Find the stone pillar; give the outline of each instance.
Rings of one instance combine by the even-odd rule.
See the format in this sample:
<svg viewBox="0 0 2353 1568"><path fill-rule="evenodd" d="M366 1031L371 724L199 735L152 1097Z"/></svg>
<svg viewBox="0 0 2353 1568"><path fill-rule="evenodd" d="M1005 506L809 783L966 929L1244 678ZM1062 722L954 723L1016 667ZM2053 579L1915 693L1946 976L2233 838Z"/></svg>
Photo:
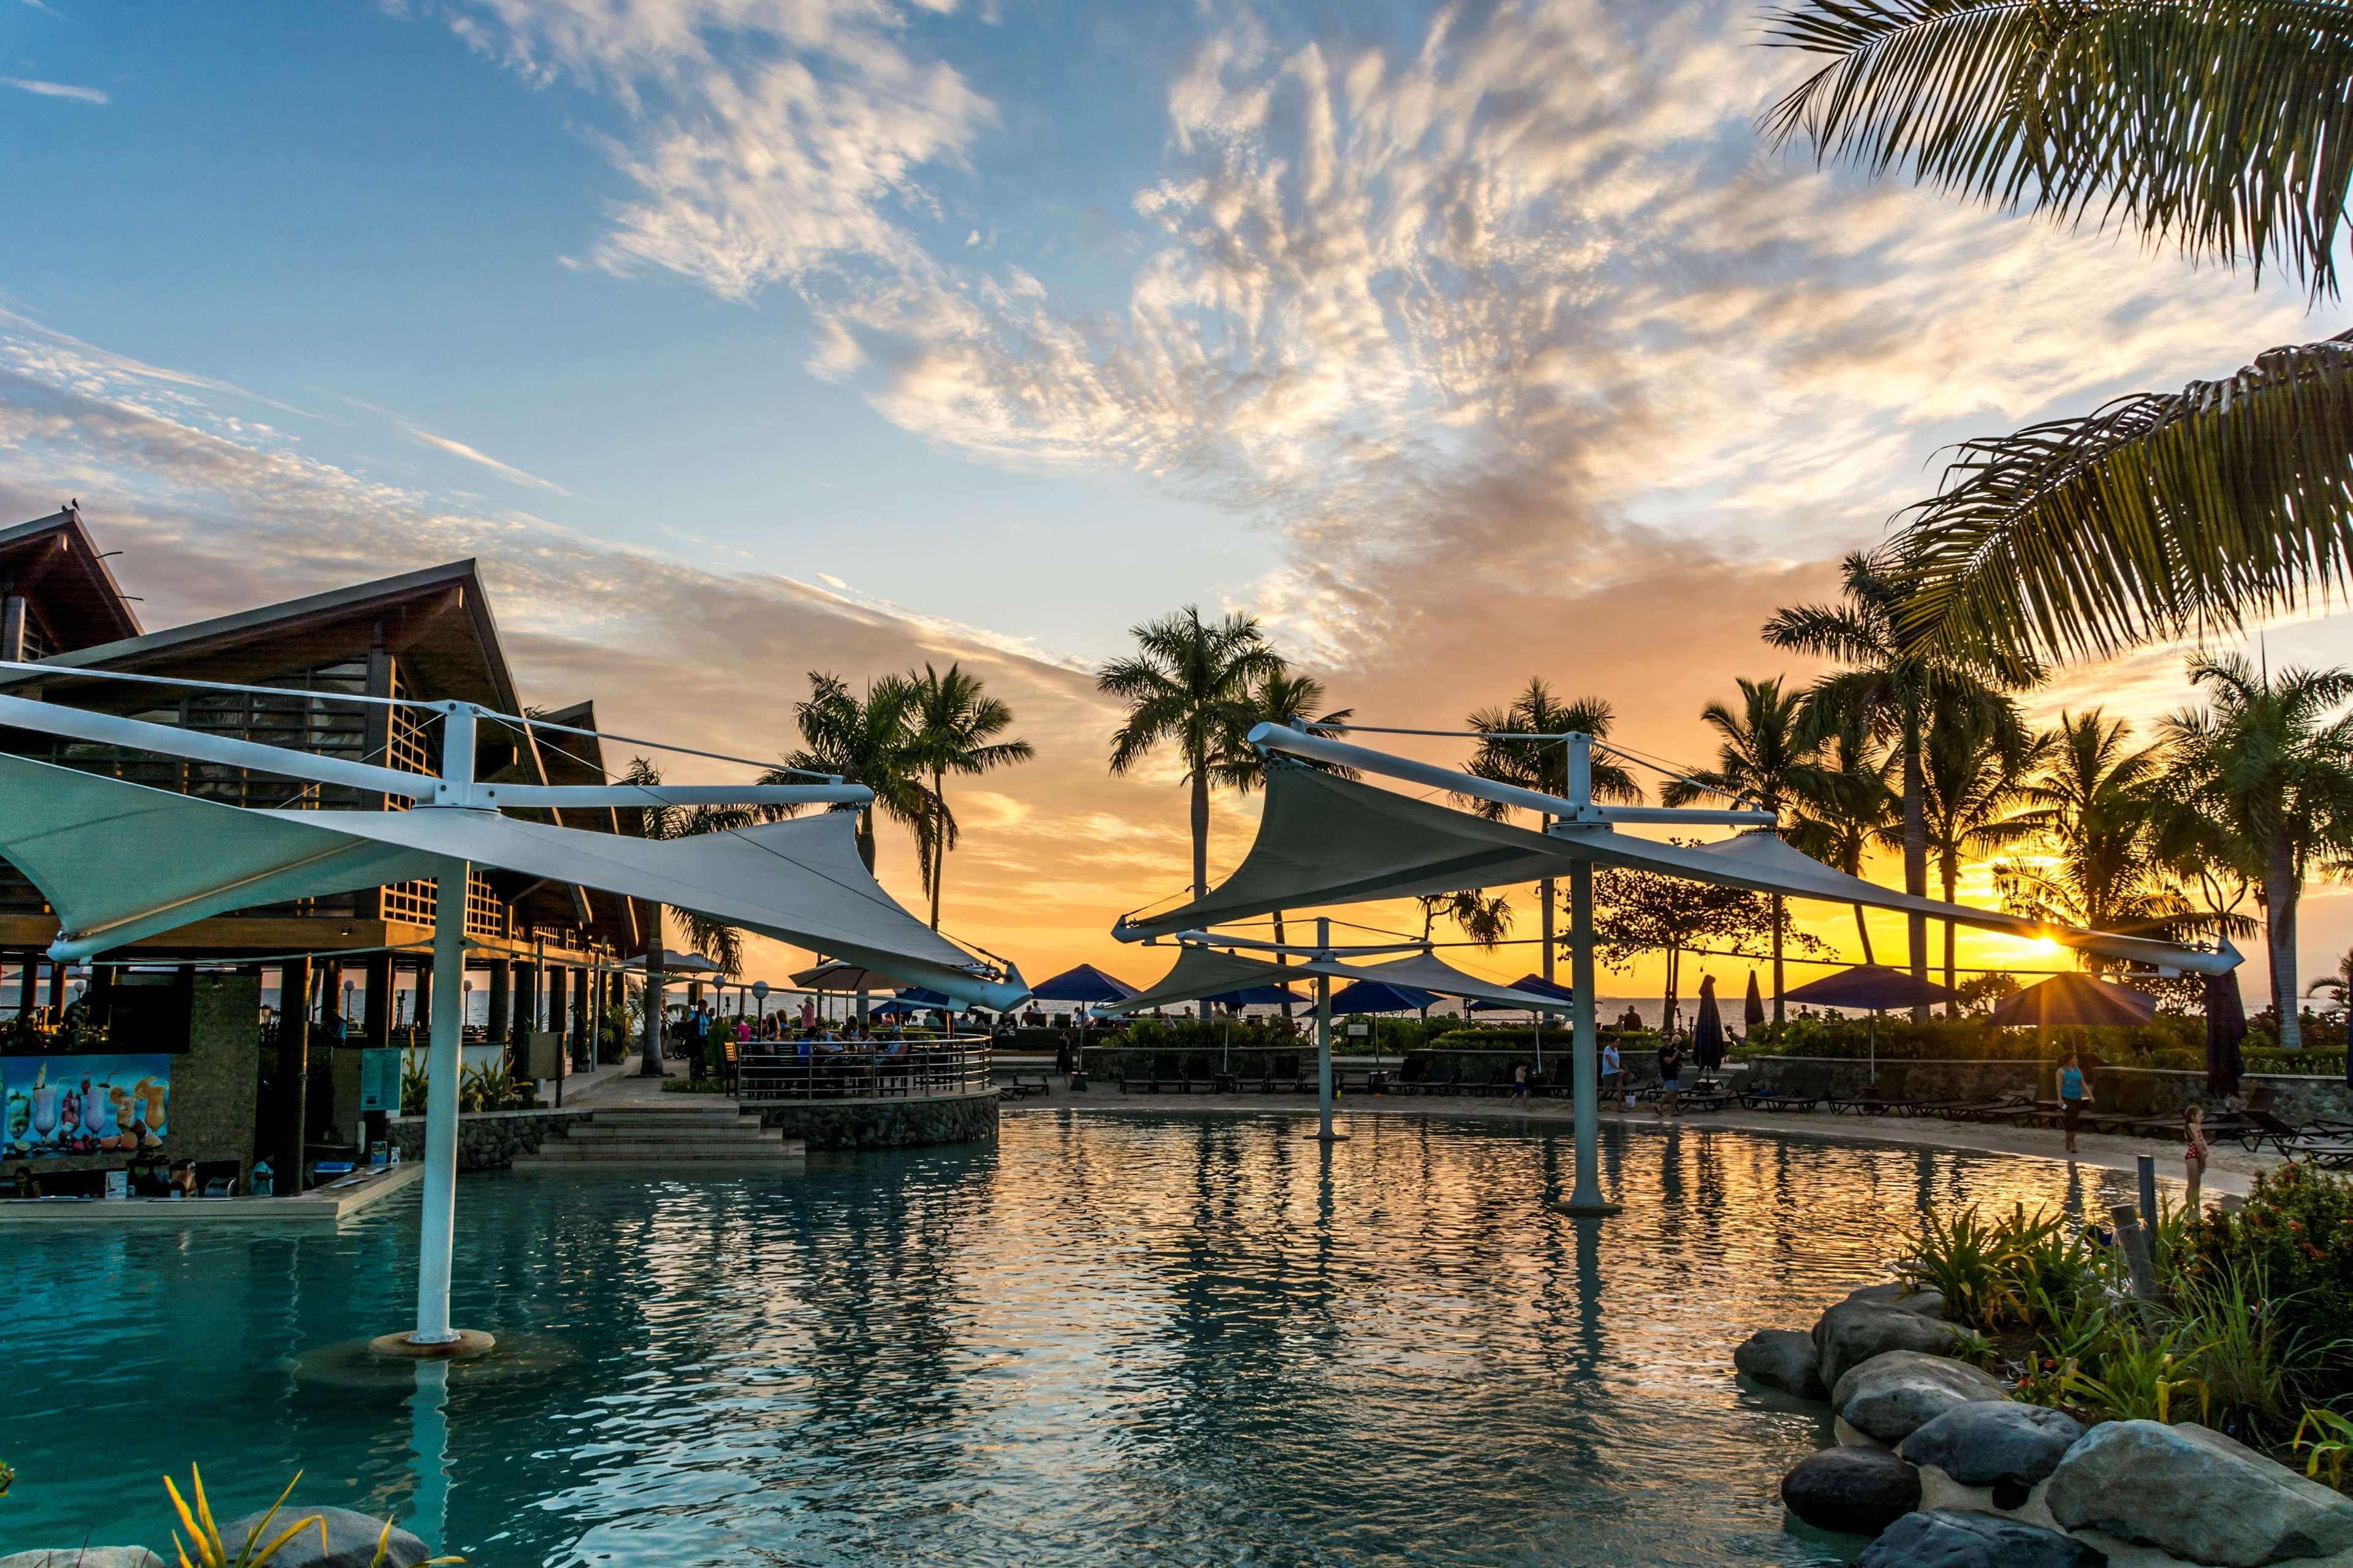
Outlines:
<svg viewBox="0 0 2353 1568"><path fill-rule="evenodd" d="M415 973L415 993L410 1015L412 1028L417 1031L416 1037L420 1042L426 1039L431 1016L432 966L427 963L417 965Z"/></svg>
<svg viewBox="0 0 2353 1568"><path fill-rule="evenodd" d="M504 956L494 956L489 962L489 995L486 1042L501 1047L510 1073L520 1071L512 1041L512 984L513 976L513 963Z"/></svg>
<svg viewBox="0 0 2353 1568"><path fill-rule="evenodd" d="M391 953L380 952L364 957L362 967L364 977L364 1010L357 1045L365 1049L385 1049L390 1047L394 1001L394 972ZM363 1111L362 1147L365 1148L386 1137L386 1121L398 1107L386 1110Z"/></svg>
<svg viewBox="0 0 2353 1568"><path fill-rule="evenodd" d="M275 1172L276 1192L291 1194L304 1191L307 1172L305 1146L308 1135L308 998L313 965L307 954L284 961L280 966L277 1078L280 1088L280 1101L272 1116L276 1131L269 1153Z"/></svg>
<svg viewBox="0 0 2353 1568"><path fill-rule="evenodd" d="M546 1012L547 1026L555 1036L563 1063L558 1071L569 1071L571 1029L568 1010L572 997L569 971L565 965L555 964L545 969L543 983L547 997Z"/></svg>
<svg viewBox="0 0 2353 1568"><path fill-rule="evenodd" d="M67 965L51 960L49 964L45 1005L53 1011L59 1009L63 1006Z"/></svg>

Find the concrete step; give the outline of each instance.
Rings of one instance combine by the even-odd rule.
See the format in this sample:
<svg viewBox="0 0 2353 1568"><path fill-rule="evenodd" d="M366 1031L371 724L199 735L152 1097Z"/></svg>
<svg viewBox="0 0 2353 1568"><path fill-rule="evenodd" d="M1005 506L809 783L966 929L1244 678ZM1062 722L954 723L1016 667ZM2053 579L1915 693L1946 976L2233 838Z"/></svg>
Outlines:
<svg viewBox="0 0 2353 1568"><path fill-rule="evenodd" d="M561 1140L549 1140L544 1147L563 1144L589 1149L607 1147L618 1144L667 1147L686 1150L710 1146L745 1147L774 1146L784 1142L781 1133L756 1129L736 1130L682 1137L659 1137L621 1129L612 1129L597 1134L578 1131Z"/></svg>
<svg viewBox="0 0 2353 1568"><path fill-rule="evenodd" d="M692 1126L578 1126L552 1142L669 1142L688 1151L698 1142L784 1142L784 1132L753 1123L728 1122L712 1129L696 1129Z"/></svg>
<svg viewBox="0 0 2353 1568"><path fill-rule="evenodd" d="M728 1139L691 1142L612 1141L586 1143L566 1140L552 1140L543 1145L536 1157L539 1161L567 1163L594 1163L604 1160L723 1160L762 1162L801 1155L802 1146L797 1141Z"/></svg>
<svg viewBox="0 0 2353 1568"><path fill-rule="evenodd" d="M701 1137L713 1132L760 1131L764 1124L757 1115L681 1120L638 1118L608 1118L601 1114L592 1121L572 1123L567 1130L569 1137L606 1136L617 1133L635 1137Z"/></svg>

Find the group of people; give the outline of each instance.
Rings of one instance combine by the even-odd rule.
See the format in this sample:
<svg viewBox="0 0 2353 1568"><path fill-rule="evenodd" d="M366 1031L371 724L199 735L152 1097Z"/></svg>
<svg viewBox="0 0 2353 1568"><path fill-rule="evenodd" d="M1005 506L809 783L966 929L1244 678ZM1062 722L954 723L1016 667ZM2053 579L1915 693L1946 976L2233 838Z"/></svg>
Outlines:
<svg viewBox="0 0 2353 1568"><path fill-rule="evenodd" d="M2182 1111L2186 1195L2185 1207L2195 1214L2200 1205L2202 1180L2211 1155L2211 1142L2205 1127L2204 1108L2192 1104ZM2071 1052L2062 1062L2057 1079L2065 1152L2077 1152L2078 1128L2084 1108L2093 1102L2093 1091L2079 1056Z"/></svg>

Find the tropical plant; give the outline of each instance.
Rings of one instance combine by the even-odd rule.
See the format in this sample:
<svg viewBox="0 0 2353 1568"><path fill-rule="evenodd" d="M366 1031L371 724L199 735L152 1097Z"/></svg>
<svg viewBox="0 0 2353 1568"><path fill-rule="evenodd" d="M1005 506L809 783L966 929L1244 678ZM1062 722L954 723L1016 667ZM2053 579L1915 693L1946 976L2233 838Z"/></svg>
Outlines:
<svg viewBox="0 0 2353 1568"><path fill-rule="evenodd" d="M520 1098L518 1085L507 1067L502 1062L461 1069L459 1083L459 1110L468 1112L491 1111L506 1109Z"/></svg>
<svg viewBox="0 0 2353 1568"><path fill-rule="evenodd" d="M2301 1362L2339 1378L2353 1360L2348 1325L2353 1323L2353 1179L2290 1165L2258 1174L2252 1193L2237 1210L2209 1209L2185 1242L2180 1272L2211 1289L2232 1279L2262 1280L2276 1312L2283 1342L2295 1343Z"/></svg>
<svg viewBox="0 0 2353 1568"><path fill-rule="evenodd" d="M2197 1394L2201 1422L2211 1414L2211 1398L2207 1381L2195 1370L2203 1347L2194 1337L2194 1325L2179 1322L2160 1328L2147 1327L2123 1314L2110 1315L2110 1333L2097 1358L2095 1372L2086 1365L2063 1380L2064 1391L2098 1406L2115 1419L2170 1422L2175 1400L2186 1392Z"/></svg>
<svg viewBox="0 0 2353 1568"><path fill-rule="evenodd" d="M1598 955L1609 969L1623 971L1645 952L1659 952L1665 960L1662 1021L1672 1029L1679 1007L1681 959L1684 952L1704 947L1737 952L1767 937L1773 910L1761 894L1658 873L1613 867L1599 869L1594 878L1595 932Z"/></svg>
<svg viewBox="0 0 2353 1568"><path fill-rule="evenodd" d="M1896 1265L1897 1277L1915 1290L1935 1289L1944 1297L1944 1316L1959 1323L1993 1327L2022 1316L2028 1304L2017 1280L2010 1250L1998 1226L1983 1220L1976 1205L1969 1205L1947 1215L1933 1208L1926 1211L1909 1249L1910 1255Z"/></svg>
<svg viewBox="0 0 2353 1568"><path fill-rule="evenodd" d="M2348 950L2335 973L2314 982L2307 989L2307 994L2327 994L2333 997L2339 1012L2353 1011L2353 950Z"/></svg>
<svg viewBox="0 0 2353 1568"><path fill-rule="evenodd" d="M2130 724L2094 709L2080 714L2063 714L2058 729L2035 742L2043 765L2015 795L2023 805L1998 827L2013 844L2026 841L2044 852L2039 860L2021 856L1994 863L1995 879L2009 909L2026 917L2113 932L2164 936L2177 932L2187 910L2157 865L2154 827L2159 809L2163 753L2159 747L2133 748Z"/></svg>
<svg viewBox="0 0 2353 1568"><path fill-rule="evenodd" d="M2277 1435L2296 1409L2300 1373L2305 1368L2301 1334L2285 1313L2291 1305L2274 1297L2260 1267L2248 1269L2234 1268L2218 1276L2189 1275L2177 1280L2175 1309L2184 1320L2196 1322L2202 1345L2197 1362L2211 1404L2227 1424L2247 1433Z"/></svg>
<svg viewBox="0 0 2353 1568"><path fill-rule="evenodd" d="M2353 1456L2353 1420L2333 1410L2321 1407L2306 1407L2299 1423L2293 1440L2293 1451L2303 1452L2309 1444L2311 1451L2306 1468L2307 1478L2316 1478L2325 1467L2330 1487L2342 1491L2346 1464Z"/></svg>
<svg viewBox="0 0 2353 1568"><path fill-rule="evenodd" d="M1983 201L2134 229L2200 260L2276 262L2333 297L2353 137L2353 18L2340 0L1793 0L1777 13L1767 41L1828 57L1768 117L1774 141L1810 140L1820 157L1848 156L1876 176L1904 166L1926 184ZM2232 378L2117 399L2093 414L1962 444L1937 497L1918 506L1899 545L1914 592L1904 611L1906 632L1957 647L2102 653L2153 634L2282 605L2311 595L2353 559L2353 334L2263 353Z"/></svg>
<svg viewBox="0 0 2353 1568"><path fill-rule="evenodd" d="M1482 737L1464 770L1483 779L1556 795L1567 791L1567 748L1562 737L1575 733L1588 734L1596 742L1607 741L1615 713L1608 700L1591 697L1564 701L1556 697L1541 677L1532 677L1525 689L1504 707L1477 710L1468 716L1466 726ZM1594 747L1590 763L1591 794L1596 802L1636 803L1643 793L1630 772L1603 747ZM1539 882L1541 972L1547 980L1554 978L1556 963L1556 882L1548 877ZM1492 820L1504 820L1509 809L1493 802L1472 798L1462 803Z"/></svg>
<svg viewBox="0 0 2353 1568"><path fill-rule="evenodd" d="M194 1543L195 1557L174 1531L174 1539L179 1568L260 1568L305 1530L316 1527L322 1555L329 1545L324 1518L309 1514L289 1525L273 1537L268 1531L302 1476L298 1472L269 1510L251 1529L232 1553L213 1518L198 1467L192 1466L193 1510L168 1476L164 1482L181 1524Z"/></svg>
<svg viewBox="0 0 2353 1568"><path fill-rule="evenodd" d="M1989 728L2001 725L2006 706L1996 687L2031 685L2040 673L2030 661L2006 658L1968 665L1935 647L1908 639L1900 626L1907 588L1887 563L1858 551L1841 562L1841 597L1838 603L1801 605L1779 610L1767 622L1762 634L1773 646L1839 661L1844 668L1822 678L1805 694L1805 731L1809 739L1824 740L1848 730L1858 720L1892 744L1898 779L1905 889L1915 897L1926 897L1928 845L1924 771L1930 713L1978 707ZM1915 978L1926 978L1926 916L1906 916L1910 965ZM1915 1019L1926 1019L1924 1005L1914 1009Z"/></svg>
<svg viewBox="0 0 2353 1568"><path fill-rule="evenodd" d="M2302 887L2313 871L2353 869L2353 671L2289 668L2274 674L2236 655L2192 659L2189 679L2211 693L2207 708L2178 713L2165 722L2180 791L2204 817L2221 825L2261 881L2273 995L2279 1014L2281 1047L2299 1048L2296 930Z"/></svg>
<svg viewBox="0 0 2353 1568"><path fill-rule="evenodd" d="M0 1460L0 1498L5 1498L16 1477L14 1469L4 1460Z"/></svg>
<svg viewBox="0 0 2353 1568"><path fill-rule="evenodd" d="M1035 750L1025 739L998 740L1014 720L1006 703L987 694L982 681L953 663L944 674L927 662L921 676L913 676L913 743L917 764L930 778L931 809L921 830L922 882L930 899L930 924L935 931L940 925L942 888L946 855L957 843L961 830L946 801L945 781L948 774L973 775L1031 759Z"/></svg>
<svg viewBox="0 0 2353 1568"><path fill-rule="evenodd" d="M917 687L907 676L889 675L870 682L862 700L837 675L811 671L809 697L795 704L795 719L803 744L758 778L761 784L803 784L810 773L828 775L868 787L873 797L867 804L829 808L857 812L856 842L861 860L871 874L876 860L876 816L878 812L914 830L921 845L940 806L937 798L923 781L928 766L917 742Z"/></svg>
<svg viewBox="0 0 2353 1568"><path fill-rule="evenodd" d="M2019 804L2023 782L2040 763L2046 738L2030 734L2014 704L2003 696L1961 693L1947 688L1931 701L1924 744L1922 775L1923 814L1928 852L1935 858L1945 903L1955 903L1964 856L1981 856L2014 842L2028 831L2011 821L2009 814ZM1944 921L1944 985L1957 992L1956 921ZM1957 1016L1962 1005L1957 994L1947 1005L1947 1014ZM1884 828L1880 841L1890 841Z"/></svg>
<svg viewBox="0 0 2353 1568"><path fill-rule="evenodd" d="M1721 701L1709 701L1702 710L1702 720L1719 735L1715 767L1667 784L1662 789L1662 803L1670 806L1689 805L1710 795L1731 797L1780 816L1798 804L1806 783L1818 776L1812 759L1820 738L1809 744L1801 724L1802 698L1776 677L1756 680L1736 677L1742 699L1738 713ZM1786 1022L1785 985L1784 897L1778 892L1768 895L1771 910L1772 1022L1777 1033ZM1777 829L1788 837L1802 831L1795 819Z"/></svg>
<svg viewBox="0 0 2353 1568"><path fill-rule="evenodd" d="M1196 898L1207 893L1209 794L1235 732L1250 729L1253 689L1283 674L1282 661L1266 641L1255 619L1235 614L1206 622L1197 605L1130 629L1138 647L1133 656L1111 661L1098 674L1098 689L1126 703L1126 719L1113 736L1110 770L1123 776L1165 744L1173 746L1181 761L1190 800L1192 890Z"/></svg>
<svg viewBox="0 0 2353 1568"><path fill-rule="evenodd" d="M1416 895L1423 918L1421 938L1425 944L1430 942L1436 920L1441 915L1451 920L1468 939L1483 949L1493 950L1509 935L1513 915L1506 895L1485 895L1472 889L1449 893Z"/></svg>

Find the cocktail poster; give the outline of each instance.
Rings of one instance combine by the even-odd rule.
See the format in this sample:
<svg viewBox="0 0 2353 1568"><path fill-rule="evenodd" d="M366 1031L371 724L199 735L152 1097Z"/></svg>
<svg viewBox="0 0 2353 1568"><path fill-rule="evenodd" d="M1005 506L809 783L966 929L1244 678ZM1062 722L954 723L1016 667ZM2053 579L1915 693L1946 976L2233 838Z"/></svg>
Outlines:
<svg viewBox="0 0 2353 1568"><path fill-rule="evenodd" d="M5 1106L0 1106L0 1152L8 1160L163 1151L166 1132L170 1055L0 1057L0 1093L5 1093Z"/></svg>

